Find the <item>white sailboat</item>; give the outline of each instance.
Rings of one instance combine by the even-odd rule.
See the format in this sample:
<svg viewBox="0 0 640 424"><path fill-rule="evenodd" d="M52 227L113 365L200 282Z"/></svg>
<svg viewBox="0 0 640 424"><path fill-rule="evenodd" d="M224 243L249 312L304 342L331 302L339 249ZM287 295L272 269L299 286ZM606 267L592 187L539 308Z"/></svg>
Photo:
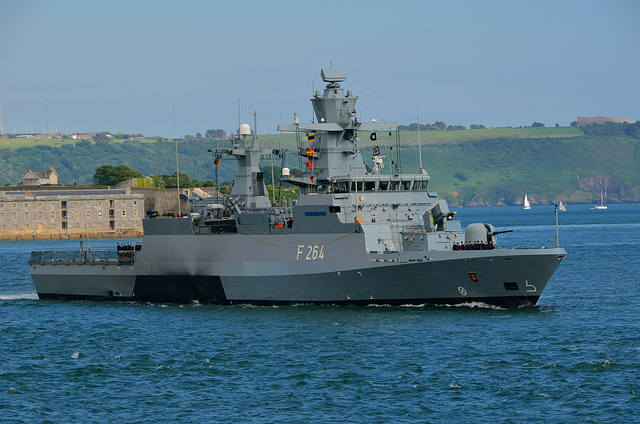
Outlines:
<svg viewBox="0 0 640 424"><path fill-rule="evenodd" d="M562 201L560 201L558 206L558 210L561 211L566 211L566 209Z"/></svg>
<svg viewBox="0 0 640 424"><path fill-rule="evenodd" d="M608 208L606 207L608 206L604 205L604 189L605 188L601 187L601 204L595 206L595 209L604 210Z"/></svg>
<svg viewBox="0 0 640 424"><path fill-rule="evenodd" d="M527 210L531 209L530 203L528 199L527 194L525 194L524 201L524 209Z"/></svg>

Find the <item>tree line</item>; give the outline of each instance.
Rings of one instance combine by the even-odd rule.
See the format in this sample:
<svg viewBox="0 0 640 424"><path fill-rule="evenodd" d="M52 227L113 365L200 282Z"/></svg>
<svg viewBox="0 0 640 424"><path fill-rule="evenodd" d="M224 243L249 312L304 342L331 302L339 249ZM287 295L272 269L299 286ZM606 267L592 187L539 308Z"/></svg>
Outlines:
<svg viewBox="0 0 640 424"><path fill-rule="evenodd" d="M412 123L409 125L399 125L398 128L399 130L410 131L419 131L446 130L452 131L455 130L463 130L468 129L463 125L448 125L442 121L436 121L432 124L424 124ZM472 124L469 129L482 129L487 128L481 124Z"/></svg>
<svg viewBox="0 0 640 424"><path fill-rule="evenodd" d="M95 184L101 186L114 186L121 182L131 179L147 178L141 172L126 165L121 164L116 166L106 165L102 165L97 168L92 178ZM211 187L215 186L214 182L210 179L203 182L193 179L185 172L179 172L179 182L178 179L178 172L169 175L165 174L154 174L149 177L152 181L151 187L164 188L177 188L179 183L180 187Z"/></svg>

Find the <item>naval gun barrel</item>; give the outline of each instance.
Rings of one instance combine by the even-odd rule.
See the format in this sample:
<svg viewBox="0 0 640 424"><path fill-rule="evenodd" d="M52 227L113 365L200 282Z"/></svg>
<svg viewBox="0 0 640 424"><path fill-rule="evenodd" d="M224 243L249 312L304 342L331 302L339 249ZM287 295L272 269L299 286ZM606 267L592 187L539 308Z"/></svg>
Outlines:
<svg viewBox="0 0 640 424"><path fill-rule="evenodd" d="M503 231L494 231L490 233L493 236L500 234L513 232L515 230L505 230Z"/></svg>

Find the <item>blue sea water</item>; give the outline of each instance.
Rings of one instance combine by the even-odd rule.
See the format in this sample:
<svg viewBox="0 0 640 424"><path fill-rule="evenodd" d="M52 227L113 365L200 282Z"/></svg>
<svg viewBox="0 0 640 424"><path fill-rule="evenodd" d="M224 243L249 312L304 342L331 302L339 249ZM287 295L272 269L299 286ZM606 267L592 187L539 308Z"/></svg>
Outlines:
<svg viewBox="0 0 640 424"><path fill-rule="evenodd" d="M559 241L568 253L539 300L538 307L508 310L473 305L465 306L381 307L294 306L278 307L219 306L47 301L36 300L27 262L30 250L77 246L79 241L23 242L0 242L0 421L9 423L108 422L232 422L338 422L407 423L640 422L640 204L614 204L605 211L592 210L586 205L570 205L559 216ZM457 208L461 223L490 222L499 230L515 230L498 236L500 246L555 246L555 218L552 206L538 206L526 212L517 207ZM115 240L91 241L94 247L111 247Z"/></svg>

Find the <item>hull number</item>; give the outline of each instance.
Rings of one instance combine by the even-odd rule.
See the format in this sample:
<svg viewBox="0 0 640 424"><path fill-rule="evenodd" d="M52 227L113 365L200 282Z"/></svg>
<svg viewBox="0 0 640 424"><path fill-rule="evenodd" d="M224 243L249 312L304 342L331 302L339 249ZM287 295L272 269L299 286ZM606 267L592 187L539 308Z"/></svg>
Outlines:
<svg viewBox="0 0 640 424"><path fill-rule="evenodd" d="M298 261L302 258L307 261L318 261L316 260L324 261L324 245L298 245L297 252L296 260Z"/></svg>

